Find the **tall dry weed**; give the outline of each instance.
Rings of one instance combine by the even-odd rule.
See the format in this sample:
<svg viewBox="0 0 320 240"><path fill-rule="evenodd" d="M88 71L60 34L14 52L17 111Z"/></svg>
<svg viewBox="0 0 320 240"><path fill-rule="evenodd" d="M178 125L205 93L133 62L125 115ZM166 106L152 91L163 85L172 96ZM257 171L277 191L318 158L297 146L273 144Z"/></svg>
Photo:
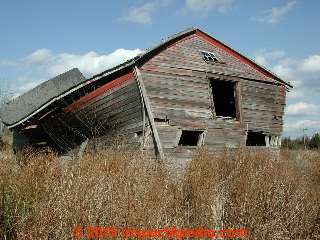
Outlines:
<svg viewBox="0 0 320 240"><path fill-rule="evenodd" d="M0 234L7 239L72 239L72 229L76 226L101 226L130 227L156 229L174 226L179 227L233 228L246 227L250 232L249 239L315 239L319 238L320 193L319 184L320 174L319 153L300 152L298 158L296 152L283 152L280 159L270 157L270 153L261 151L253 152L241 149L236 153L227 152L217 155L210 154L204 149L196 154L180 180L173 180L164 166L138 152L122 146L108 149L98 153L87 153L81 161L71 162L59 160L55 154L51 153L42 154L31 152L24 156L24 161L16 162L9 153L1 153L0 166L0 188L1 192L0 213Z"/></svg>
<svg viewBox="0 0 320 240"><path fill-rule="evenodd" d="M300 152L300 158L297 162L294 152L283 152L279 158L272 157L271 153L267 151L258 151L250 152L241 148L236 154L225 154L217 156L212 156L202 151L194 158L186 177L187 188L192 189L192 202L195 225L209 221L214 214L216 209L221 209L218 220L223 228L245 227L250 230L250 239L320 239L319 222L320 210L320 153ZM304 165L303 170L300 165Z"/></svg>

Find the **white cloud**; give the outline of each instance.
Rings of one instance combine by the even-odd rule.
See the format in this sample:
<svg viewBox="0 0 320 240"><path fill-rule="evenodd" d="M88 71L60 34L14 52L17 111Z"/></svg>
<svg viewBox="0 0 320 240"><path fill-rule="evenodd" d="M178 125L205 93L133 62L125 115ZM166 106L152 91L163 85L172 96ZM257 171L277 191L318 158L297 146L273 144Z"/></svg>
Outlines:
<svg viewBox="0 0 320 240"><path fill-rule="evenodd" d="M294 104L288 105L288 106L286 110L286 114L289 115L303 116L308 115L316 115L320 114L320 107L314 104L307 103L303 102L299 102Z"/></svg>
<svg viewBox="0 0 320 240"><path fill-rule="evenodd" d="M289 1L291 2L287 2L287 4L281 7L274 7L263 12L262 12L260 16L254 18L254 20L261 22L263 22L273 24L277 23L280 19L292 9L296 3L296 1Z"/></svg>
<svg viewBox="0 0 320 240"><path fill-rule="evenodd" d="M144 24L150 24L152 21L152 14L155 10L158 4L157 2L149 2L141 6L131 8L127 14L127 16L121 18L120 20L123 20L129 22Z"/></svg>
<svg viewBox="0 0 320 240"><path fill-rule="evenodd" d="M35 51L27 56L13 62L10 65L18 74L10 84L10 89L14 89L13 95L16 96L34 87L44 81L73 68L78 68L87 77L89 77L133 58L144 51L137 49L131 50L120 48L108 54L99 54L93 51L83 54L61 53L56 54L47 49L39 49Z"/></svg>
<svg viewBox="0 0 320 240"><path fill-rule="evenodd" d="M318 120L301 120L293 123L286 123L284 127L289 130L300 129L307 128L320 129L320 121Z"/></svg>
<svg viewBox="0 0 320 240"><path fill-rule="evenodd" d="M320 55L316 54L300 59L295 59L287 56L285 52L281 50L269 51L263 49L258 51L254 54L254 58L256 62L260 64L265 66L284 80L291 83L295 87L289 91L288 98L291 99L297 99L302 98L308 95L313 95L317 94L320 90Z"/></svg>
<svg viewBox="0 0 320 240"><path fill-rule="evenodd" d="M46 49L38 49L23 59L25 61L29 63L42 63L40 62L48 61L52 56L52 54L50 50Z"/></svg>
<svg viewBox="0 0 320 240"><path fill-rule="evenodd" d="M291 83L294 87L288 94L288 98L297 99L303 97L303 91L301 91L303 85L303 81L302 81L300 76L296 74L297 66L301 65L301 61L294 60L287 57L285 51L281 50L274 50L272 51L264 49L261 49L254 54L254 59L257 63L262 65L266 67L279 76L284 80Z"/></svg>
<svg viewBox="0 0 320 240"><path fill-rule="evenodd" d="M259 55L257 56L256 56L254 60L259 64L263 66L268 66L268 62L266 58L267 57L261 56L263 55Z"/></svg>
<svg viewBox="0 0 320 240"><path fill-rule="evenodd" d="M302 99L305 95L305 89L304 89L297 87L294 83L293 86L294 84L294 88L295 89L291 90L290 91L287 95L289 100L290 99Z"/></svg>
<svg viewBox="0 0 320 240"><path fill-rule="evenodd" d="M254 59L257 63L262 65L264 66L268 66L270 61L272 61L272 62L280 59L284 57L287 54L282 50L267 51L266 49L262 49L258 51L254 54Z"/></svg>
<svg viewBox="0 0 320 240"><path fill-rule="evenodd" d="M79 68L81 72L87 75L93 75L103 71L107 69L117 65L136 56L143 52L139 49L131 50L121 49L118 49L111 53L106 55L100 55L93 51L80 55L76 54L66 53L57 54L52 56L50 61L47 66L47 70L49 74L53 76L75 67Z"/></svg>
<svg viewBox="0 0 320 240"><path fill-rule="evenodd" d="M172 0L152 0L142 5L130 8L128 12L118 20L142 24L151 24L152 22L153 15L157 9L168 5ZM231 9L234 0L185 0L184 6L180 13L185 14L191 12L198 14L206 15L211 11L216 11L221 13L226 12Z"/></svg>
<svg viewBox="0 0 320 240"><path fill-rule="evenodd" d="M305 85L304 87L305 76L300 76L297 72L297 68L296 66L300 64L288 64L284 62L286 61L280 61L275 64L270 64L270 69L276 74L284 80L290 83L294 88L289 90L291 91L288 94L288 98L291 99L299 99L304 97L305 93Z"/></svg>
<svg viewBox="0 0 320 240"><path fill-rule="evenodd" d="M8 87L10 94L9 94L12 99L17 97L23 93L35 87L46 80L48 80L48 79L37 76L29 76L27 73L26 75L22 75L18 76L14 79L14 83L11 83Z"/></svg>
<svg viewBox="0 0 320 240"><path fill-rule="evenodd" d="M172 0L151 0L144 4L139 6L131 7L127 13L118 20L122 21L131 22L141 24L151 24L152 22L152 16L157 9L161 7L167 6L171 1Z"/></svg>
<svg viewBox="0 0 320 240"><path fill-rule="evenodd" d="M302 61L301 69L302 71L311 72L319 72L320 74L320 55L312 55Z"/></svg>
<svg viewBox="0 0 320 240"><path fill-rule="evenodd" d="M286 108L285 115L284 134L288 136L301 136L303 127L309 129L308 134L311 134L320 131L320 98L319 94L320 90L320 71L318 63L319 59L319 55L317 54L311 55L301 59L299 59L288 57L284 51L274 51L260 50L254 54L256 62L266 66L284 80L291 83L294 87L288 94L288 104ZM294 99L299 102L292 103L293 98Z"/></svg>
<svg viewBox="0 0 320 240"><path fill-rule="evenodd" d="M214 11L213 10L217 11L221 13L225 12L231 9L233 1L235 0L186 0L185 3L184 12L192 12L206 14L210 11Z"/></svg>

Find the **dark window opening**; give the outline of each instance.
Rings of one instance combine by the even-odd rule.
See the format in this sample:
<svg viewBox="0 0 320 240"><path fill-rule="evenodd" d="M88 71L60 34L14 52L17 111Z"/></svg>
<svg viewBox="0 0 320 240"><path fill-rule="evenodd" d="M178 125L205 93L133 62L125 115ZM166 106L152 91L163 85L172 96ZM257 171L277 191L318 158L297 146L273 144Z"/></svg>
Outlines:
<svg viewBox="0 0 320 240"><path fill-rule="evenodd" d="M205 51L201 51L202 55L203 55L203 59L207 62L217 62L218 60L218 59L214 53Z"/></svg>
<svg viewBox="0 0 320 240"><path fill-rule="evenodd" d="M265 137L265 135L259 132L248 132L247 135L246 146L266 146Z"/></svg>
<svg viewBox="0 0 320 240"><path fill-rule="evenodd" d="M228 81L212 80L211 83L212 95L214 104L214 108L216 116L227 117L236 118L237 113L236 109L235 88L235 83L233 82Z"/></svg>
<svg viewBox="0 0 320 240"><path fill-rule="evenodd" d="M154 121L157 122L165 122L168 120L161 118L154 118Z"/></svg>
<svg viewBox="0 0 320 240"><path fill-rule="evenodd" d="M198 144L200 140L201 136L203 133L203 131L198 131L182 130L182 133L180 138L179 141L178 145L181 146L198 146Z"/></svg>

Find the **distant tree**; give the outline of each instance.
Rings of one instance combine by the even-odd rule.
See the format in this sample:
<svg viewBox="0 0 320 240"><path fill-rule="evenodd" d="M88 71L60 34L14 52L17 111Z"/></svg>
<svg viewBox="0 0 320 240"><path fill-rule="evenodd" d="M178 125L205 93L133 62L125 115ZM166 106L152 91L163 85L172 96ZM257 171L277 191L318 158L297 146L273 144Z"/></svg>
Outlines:
<svg viewBox="0 0 320 240"><path fill-rule="evenodd" d="M312 149L320 149L320 134L318 133L317 133L313 135L309 142L309 148Z"/></svg>
<svg viewBox="0 0 320 240"><path fill-rule="evenodd" d="M291 139L290 137L284 137L282 141L282 148L290 149L294 150L303 149L319 149L320 151L320 133L315 133L311 138L307 136L305 136L299 137L295 139Z"/></svg>
<svg viewBox="0 0 320 240"><path fill-rule="evenodd" d="M282 140L282 148L293 149L293 142L290 137L284 137Z"/></svg>

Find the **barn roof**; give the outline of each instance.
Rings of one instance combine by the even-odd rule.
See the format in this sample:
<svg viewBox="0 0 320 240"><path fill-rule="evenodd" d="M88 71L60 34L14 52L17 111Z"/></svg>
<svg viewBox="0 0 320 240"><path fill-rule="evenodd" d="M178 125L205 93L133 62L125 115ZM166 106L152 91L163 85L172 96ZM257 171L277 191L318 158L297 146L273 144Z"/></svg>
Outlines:
<svg viewBox="0 0 320 240"><path fill-rule="evenodd" d="M42 83L31 90L16 98L2 105L0 109L0 116L3 122L8 125L11 125L25 118L36 111L49 103L53 103L54 99L64 93L71 88L85 81L86 79L78 69L74 68L49 80Z"/></svg>
<svg viewBox="0 0 320 240"><path fill-rule="evenodd" d="M45 82L41 84L17 98L3 105L0 110L0 117L4 123L11 127L15 126L22 123L35 114L39 109L43 109L51 104L56 98L64 96L75 91L81 87L81 83L90 83L100 79L101 78L112 74L123 69L132 67L133 65L143 63L158 52L169 46L179 40L192 34L198 33L202 35L202 36L211 40L217 45L230 53L266 76L273 79L278 82L292 88L290 84L283 80L275 74L255 62L247 57L231 48L225 44L197 28L189 28L170 37L153 47L148 49L143 53L123 63L98 74L94 76L87 81L78 69L73 69Z"/></svg>
<svg viewBox="0 0 320 240"><path fill-rule="evenodd" d="M148 49L143 53L132 59L119 65L109 69L94 76L90 79L97 79L104 76L108 75L123 68L130 67L136 63L140 63L146 61L155 54L170 45L183 38L192 34L199 33L207 38L210 38L218 47L228 51L232 55L239 59L243 62L251 66L264 75L273 79L278 82L287 86L291 88L294 87L289 83L285 81L278 76L274 73L262 66L257 63L253 60L230 47L224 43L214 38L208 34L198 28L192 27L171 36L157 45L153 47Z"/></svg>

